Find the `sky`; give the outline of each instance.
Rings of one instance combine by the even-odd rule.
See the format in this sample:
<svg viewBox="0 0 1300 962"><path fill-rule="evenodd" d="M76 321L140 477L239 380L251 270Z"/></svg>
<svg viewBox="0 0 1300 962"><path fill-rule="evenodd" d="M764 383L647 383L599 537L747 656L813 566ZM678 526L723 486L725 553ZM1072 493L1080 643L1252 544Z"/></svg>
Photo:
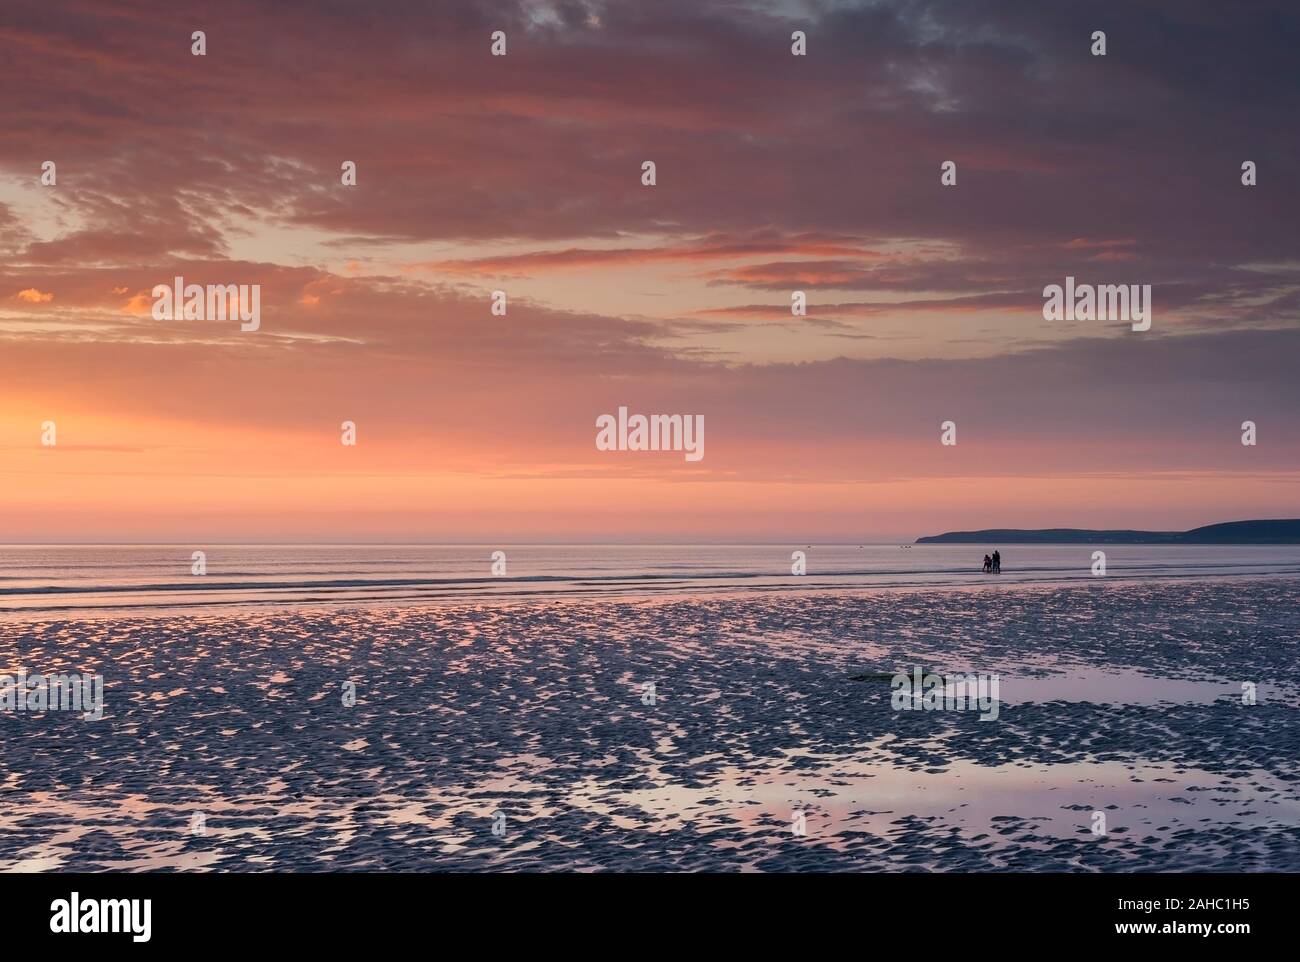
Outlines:
<svg viewBox="0 0 1300 962"><path fill-rule="evenodd" d="M992 527L1186 528L1221 521L1299 515L1300 125L1300 10L1290 3L794 2L353 2L349 0L5 0L0 26L0 438L0 542L303 541L900 541L947 530ZM1122 320L1045 320L1043 289L1070 276L1082 283L1151 285L1152 326L1141 333ZM706 453L598 450L596 418L619 411L703 416ZM193 284L260 284L260 324L154 317L152 289L178 276ZM792 291L807 295L807 316L791 314ZM941 445L942 422L955 422L957 444ZM1256 423L1257 444L1242 445L1243 421ZM356 445L341 444L343 421L356 424ZM492 292L506 292L506 315L492 313ZM505 32L506 55L492 55L493 31Z"/></svg>

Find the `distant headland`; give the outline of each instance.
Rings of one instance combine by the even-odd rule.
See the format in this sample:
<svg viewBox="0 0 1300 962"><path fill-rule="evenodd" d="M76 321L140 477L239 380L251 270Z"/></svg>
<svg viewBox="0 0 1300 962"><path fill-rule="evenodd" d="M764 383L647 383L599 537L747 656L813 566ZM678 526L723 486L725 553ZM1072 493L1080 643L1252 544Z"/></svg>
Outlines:
<svg viewBox="0 0 1300 962"><path fill-rule="evenodd" d="M1214 524L1180 532L1169 532L1130 530L1100 530L1065 528L1047 529L994 529L952 532L915 539L917 544L1044 544L1061 543L1191 545L1212 544L1300 544L1300 519L1252 520Z"/></svg>

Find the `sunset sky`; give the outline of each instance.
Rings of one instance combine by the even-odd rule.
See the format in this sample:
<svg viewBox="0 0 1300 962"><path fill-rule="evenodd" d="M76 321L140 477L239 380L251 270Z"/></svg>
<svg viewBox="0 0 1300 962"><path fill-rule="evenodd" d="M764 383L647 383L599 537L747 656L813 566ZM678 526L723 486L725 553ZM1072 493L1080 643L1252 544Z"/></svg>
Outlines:
<svg viewBox="0 0 1300 962"><path fill-rule="evenodd" d="M406 2L189 0L4 0L0 27L0 492L0 541L896 541L956 528L1057 526L1180 528L1233 519L1300 516L1300 72L1295 69L1300 13L1295 4L959 2ZM1070 275L1090 284L1151 284L1155 319L1145 334L1120 321L1044 321L1042 289ZM706 457L596 450L596 417L618 410L704 415ZM244 333L236 322L153 320L150 291L178 275L197 284L261 284L261 330ZM791 291L807 292L808 316L790 316ZM958 445L940 445L940 422L958 423ZM1090 55L1092 31L1107 32L1107 56ZM492 31L506 31L507 56L490 55ZM1241 445L1242 421L1258 423L1258 445ZM807 32L807 56L791 56L793 30ZM357 423L357 446L340 444L342 421ZM191 55L192 31L206 31L207 56ZM510 296L506 317L489 310L496 289ZM939 184L945 160L957 163L957 186ZM1245 160L1257 164L1258 186L1241 185ZM339 183L346 160L357 163L357 186ZM43 162L57 164L57 185L41 185ZM57 445L41 445L44 421L57 424ZM645 160L657 164L657 185L640 183Z"/></svg>

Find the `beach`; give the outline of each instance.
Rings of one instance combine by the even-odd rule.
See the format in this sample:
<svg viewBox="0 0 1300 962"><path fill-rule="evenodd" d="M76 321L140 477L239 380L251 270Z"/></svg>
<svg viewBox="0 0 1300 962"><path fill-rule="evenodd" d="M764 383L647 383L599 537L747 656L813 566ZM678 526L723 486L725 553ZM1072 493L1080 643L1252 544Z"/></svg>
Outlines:
<svg viewBox="0 0 1300 962"><path fill-rule="evenodd" d="M0 776L0 870L355 871L1300 871L1300 578L1281 574L955 587L775 589L641 597L521 598L116 612L38 611L0 624L0 672L99 672L105 680L102 720L56 711L1 716L5 749ZM996 674L1002 702L995 721L971 711L895 711L889 675L914 670ZM1243 681L1255 686L1254 705L1243 699Z"/></svg>

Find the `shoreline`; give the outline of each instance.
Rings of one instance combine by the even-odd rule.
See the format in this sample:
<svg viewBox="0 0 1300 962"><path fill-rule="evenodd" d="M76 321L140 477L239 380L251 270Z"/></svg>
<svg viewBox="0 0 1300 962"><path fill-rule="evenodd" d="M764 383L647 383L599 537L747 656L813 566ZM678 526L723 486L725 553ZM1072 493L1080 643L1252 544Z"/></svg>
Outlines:
<svg viewBox="0 0 1300 962"><path fill-rule="evenodd" d="M668 584L656 595L644 584L625 590L498 592L341 598L335 599L270 598L199 601L181 604L68 605L41 607L0 607L0 614L13 621L76 620L169 617L210 613L217 615L275 611L324 612L353 609L362 610L446 609L492 607L529 607L541 605L660 604L693 600L732 600L737 602L776 595L863 596L991 592L1030 592L1141 584L1253 582L1300 579L1300 572L1264 572L1137 574L1080 575L1069 578L999 580L1000 575L973 573L969 583L847 584L826 580L829 576L803 576L794 584L789 576L771 584L701 585L687 589ZM473 584L496 585L502 583L484 579ZM226 588L203 589L217 592Z"/></svg>

